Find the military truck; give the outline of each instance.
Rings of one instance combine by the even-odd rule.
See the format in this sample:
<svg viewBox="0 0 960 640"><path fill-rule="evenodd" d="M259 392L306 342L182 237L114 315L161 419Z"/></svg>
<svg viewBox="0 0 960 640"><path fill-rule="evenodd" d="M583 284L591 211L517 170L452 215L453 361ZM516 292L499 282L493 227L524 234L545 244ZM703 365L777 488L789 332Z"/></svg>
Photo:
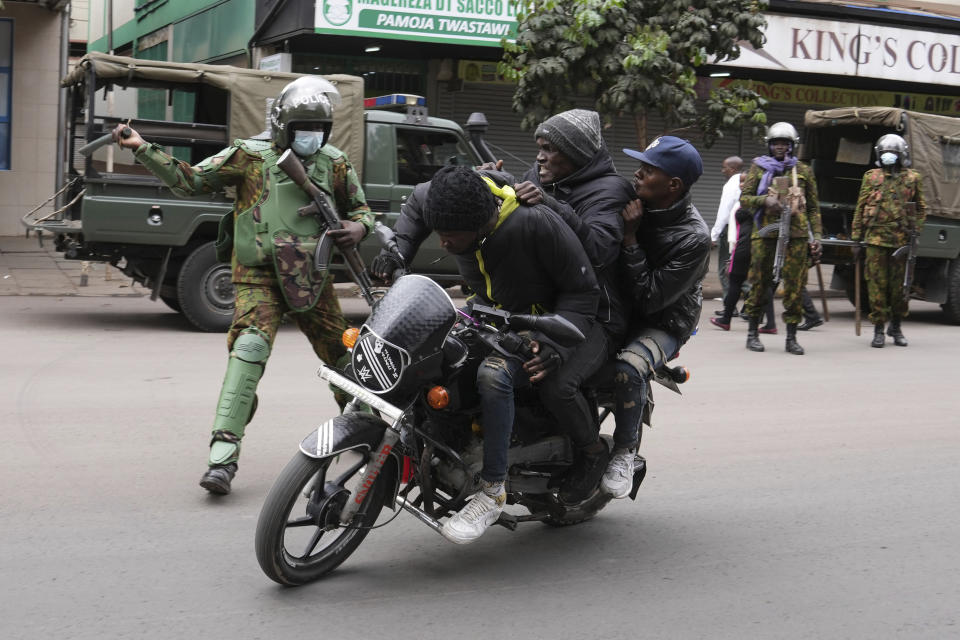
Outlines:
<svg viewBox="0 0 960 640"><path fill-rule="evenodd" d="M824 230L824 263L835 265L831 288L845 290L852 303L855 295L853 257L849 242L851 226L863 174L876 166L875 142L882 135L895 132L906 140L912 165L923 177L923 191L927 207L927 219L920 236L916 271L911 294L912 298L940 303L949 321L960 325L960 175L960 118L919 113L896 108L870 107L807 111L804 118L805 131L799 155L810 163L817 180ZM861 285L862 307L867 310L866 287Z"/></svg>
<svg viewBox="0 0 960 640"><path fill-rule="evenodd" d="M148 140L167 146L176 158L195 164L236 140L265 134L267 108L285 85L300 75L214 65L173 63L89 53L61 83L67 90L68 167L56 210L28 213L22 221L31 230L54 237L54 247L69 259L108 262L151 291L151 297L182 313L191 324L204 331L224 331L232 318L233 300L230 265L216 261L214 246L219 220L232 209L231 193L185 199L177 197L133 159L132 153L109 143L88 156L78 153L125 121ZM363 78L346 75L328 75L342 95L342 104L335 109L331 143L346 152L362 179L368 203L380 220L392 227L403 201L415 184L428 180L444 164L476 165L495 158L482 139L487 123L482 114L473 114L467 124L469 139L454 121L428 116L422 97L401 95L364 99ZM414 269L444 284L455 284L458 278L454 261L440 259L446 255L433 238L419 251ZM368 263L380 248L371 239L361 244L361 253ZM338 282L348 279L341 260L334 273Z"/></svg>

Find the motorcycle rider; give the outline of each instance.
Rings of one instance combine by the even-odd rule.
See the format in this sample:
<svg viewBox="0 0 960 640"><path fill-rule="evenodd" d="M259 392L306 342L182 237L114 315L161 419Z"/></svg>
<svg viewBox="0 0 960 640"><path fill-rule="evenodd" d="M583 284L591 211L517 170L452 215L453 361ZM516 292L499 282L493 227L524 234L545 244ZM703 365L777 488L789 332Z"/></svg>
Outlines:
<svg viewBox="0 0 960 640"><path fill-rule="evenodd" d="M562 217L580 239L596 273L601 292L598 318L607 332L611 354L622 342L626 326L626 319L618 287L616 266L623 234L623 222L619 212L636 196L629 182L617 173L603 138L599 113L590 110L573 109L551 116L536 129L535 136L538 151L535 164L514 187L519 201L528 206L543 203Z"/></svg>
<svg viewBox="0 0 960 640"><path fill-rule="evenodd" d="M347 353L340 339L346 324L330 278L313 270L313 249L324 233L333 237L342 250L359 243L373 226L373 219L358 178L345 154L328 143L334 107L340 102L340 94L330 82L318 76L304 76L284 86L271 111L269 139L236 140L233 145L193 166L164 153L159 145L147 142L135 131L124 139L121 124L114 131L114 139L123 147L135 150L136 159L181 197L217 192L227 187L236 187L233 215L223 219L217 245L218 259L231 261L235 291L235 312L227 338L229 358L213 424L208 467L199 484L213 494L228 494L238 466L241 440L257 406L256 389L265 367L281 319L288 311L321 360L332 366ZM332 199L343 220L342 229L329 231L316 219L300 218L291 226L288 213L310 203L304 192L275 163L288 147L300 158L312 180ZM337 402L343 406L347 398L338 395Z"/></svg>
<svg viewBox="0 0 960 640"><path fill-rule="evenodd" d="M623 209L624 231L620 261L623 290L632 311L628 332L628 343L617 355L614 378L615 404L614 451L601 482L601 489L616 498L626 497L631 491L635 454L640 442L642 421L649 423L649 382L655 371L675 355L697 327L702 305L701 283L708 269L711 246L710 231L691 200L690 188L702 174L702 160L695 148L687 141L673 136L660 136L643 151L624 149L624 153L642 163L634 175L635 199Z"/></svg>
<svg viewBox="0 0 960 640"><path fill-rule="evenodd" d="M851 239L866 244L865 275L870 302L870 320L875 326L871 347L881 348L885 345L884 324L889 321L888 334L897 346L908 346L901 329L901 319L907 315L909 299L902 287L906 263L892 257L894 250L909 243L908 235L911 224L919 234L923 226L926 208L922 190L922 178L919 173L909 168L908 148L905 140L897 134L885 134L875 144L876 163L879 168L869 170L864 174L852 224ZM904 205L912 200L915 204L915 210L912 215ZM856 247L855 252L859 255L860 247Z"/></svg>
<svg viewBox="0 0 960 640"><path fill-rule="evenodd" d="M567 424L572 441L580 453L574 470L565 476L560 495L578 496L596 486L606 465L606 447L598 437L593 412L579 388L583 381L602 366L607 354L606 335L596 319L599 289L588 257L574 232L544 205L524 206L517 201L510 176L492 171L475 172L467 167L443 167L430 182L418 185L407 201L395 227L400 250L408 264L431 229L437 233L445 250L454 255L461 275L474 293L469 301L520 313L554 312L575 324L587 339L576 348L564 348L535 333L531 335L534 357L526 362L497 353L486 358L478 371L477 385L480 395L484 453L480 492L445 523L441 533L451 541L462 544L472 542L497 520L504 507L508 449L514 420L514 389L529 382L536 384L542 401L560 423ZM374 274L391 274L396 264L382 253L373 264Z"/></svg>

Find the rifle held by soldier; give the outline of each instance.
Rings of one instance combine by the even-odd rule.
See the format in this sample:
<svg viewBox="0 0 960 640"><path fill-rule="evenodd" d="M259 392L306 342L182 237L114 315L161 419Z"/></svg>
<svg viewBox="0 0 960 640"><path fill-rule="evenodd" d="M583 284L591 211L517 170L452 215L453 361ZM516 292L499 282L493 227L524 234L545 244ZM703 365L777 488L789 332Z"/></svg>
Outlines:
<svg viewBox="0 0 960 640"><path fill-rule="evenodd" d="M320 217L328 231L342 228L341 220L329 202L325 193L310 180L302 163L289 148L278 159L277 164L288 176L309 195L313 203L298 210L298 215L315 215ZM357 247L354 246L348 249L341 249L348 270L353 280L360 288L362 295L369 305L373 306L375 300L371 291L372 284ZM314 257L314 268L318 271L323 271L329 268L331 251L334 243L332 239L325 233L317 245Z"/></svg>
<svg viewBox="0 0 960 640"><path fill-rule="evenodd" d="M908 244L899 248L893 252L892 256L897 259L903 259L905 254L905 264L903 286L903 295L905 299L909 300L915 271L919 234L916 228L916 202L906 202L904 206L907 218L908 229Z"/></svg>
<svg viewBox="0 0 960 640"><path fill-rule="evenodd" d="M791 208L791 202L788 197L785 201L781 200L782 209L779 222L765 226L759 232L760 237L770 237L776 230L777 240L773 268L773 285L775 289L782 280L782 272L790 238L790 229L792 213ZM773 185L778 196L788 193L789 187L789 178L785 176L773 178Z"/></svg>

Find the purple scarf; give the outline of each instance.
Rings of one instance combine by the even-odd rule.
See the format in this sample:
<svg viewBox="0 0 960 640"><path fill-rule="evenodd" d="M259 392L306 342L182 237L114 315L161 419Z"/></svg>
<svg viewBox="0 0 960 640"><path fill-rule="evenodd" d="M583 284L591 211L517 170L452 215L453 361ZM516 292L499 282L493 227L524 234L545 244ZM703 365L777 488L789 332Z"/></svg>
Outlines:
<svg viewBox="0 0 960 640"><path fill-rule="evenodd" d="M797 158L791 155L787 155L783 161L779 161L775 157L767 155L754 158L753 162L765 171L758 186L756 195L762 195L767 193L775 173L784 174L788 170L796 166L797 162ZM754 214L755 225L759 225L759 219L763 209L761 205Z"/></svg>

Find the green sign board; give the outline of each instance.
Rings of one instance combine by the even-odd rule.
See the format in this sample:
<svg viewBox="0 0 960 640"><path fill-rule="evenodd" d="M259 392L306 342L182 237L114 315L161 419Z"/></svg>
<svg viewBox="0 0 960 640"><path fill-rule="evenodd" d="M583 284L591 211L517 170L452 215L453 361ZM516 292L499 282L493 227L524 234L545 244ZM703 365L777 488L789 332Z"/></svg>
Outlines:
<svg viewBox="0 0 960 640"><path fill-rule="evenodd" d="M514 42L517 32L515 0L322 0L316 4L315 31L322 34L366 36L414 41L448 43L499 47L502 39Z"/></svg>

